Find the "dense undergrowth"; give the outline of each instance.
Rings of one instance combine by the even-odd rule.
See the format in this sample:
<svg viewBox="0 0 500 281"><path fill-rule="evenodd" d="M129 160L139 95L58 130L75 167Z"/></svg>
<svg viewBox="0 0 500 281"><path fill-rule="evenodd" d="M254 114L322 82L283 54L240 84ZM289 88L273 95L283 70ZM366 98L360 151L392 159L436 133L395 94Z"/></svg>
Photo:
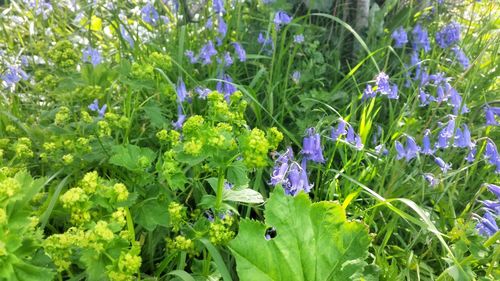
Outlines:
<svg viewBox="0 0 500 281"><path fill-rule="evenodd" d="M498 150L500 112L499 47L500 10L495 1L216 1L41 1L5 1L0 9L0 280L428 280L499 280L500 156ZM357 5L368 4L367 19Z"/></svg>

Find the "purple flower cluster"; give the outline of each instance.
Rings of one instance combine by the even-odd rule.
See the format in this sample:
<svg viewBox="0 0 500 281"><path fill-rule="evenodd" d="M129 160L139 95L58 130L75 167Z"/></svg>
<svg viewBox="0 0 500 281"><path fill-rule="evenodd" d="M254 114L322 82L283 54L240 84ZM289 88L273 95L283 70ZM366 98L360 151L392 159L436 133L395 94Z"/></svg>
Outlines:
<svg viewBox="0 0 500 281"><path fill-rule="evenodd" d="M364 146L362 142L362 140L360 136L356 134L352 126L348 124L342 119L340 119L338 123L336 128L332 128L331 137L333 141L337 141L340 137L345 135L345 141L352 145L358 150L362 150Z"/></svg>
<svg viewBox="0 0 500 281"><path fill-rule="evenodd" d="M310 128L308 129L307 130L307 135L303 140L303 145L302 154L306 160L311 160L314 162L320 163L324 163L325 160L323 156L322 151L320 135L316 133L314 128Z"/></svg>
<svg viewBox="0 0 500 281"><path fill-rule="evenodd" d="M294 161L294 157L293 152L291 147L288 147L286 151L282 154L278 154L278 158L276 159L275 164L271 177L270 184L274 186L281 185L284 189L286 194L293 196L297 194L301 191L303 191L307 193L311 190L312 186L309 182L307 174L307 159L302 159L300 166L298 162Z"/></svg>
<svg viewBox="0 0 500 281"><path fill-rule="evenodd" d="M499 124L495 117L499 117L500 115L500 107L490 107L488 104L484 109L485 113L486 123L486 125L489 125L498 126Z"/></svg>
<svg viewBox="0 0 500 281"><path fill-rule="evenodd" d="M188 96L189 95L187 91L186 86L182 78L179 78L176 89L177 97L177 113L178 119L177 121L172 123L175 129L181 129L186 118L186 116L183 112L183 110L182 103L187 100Z"/></svg>
<svg viewBox="0 0 500 281"><path fill-rule="evenodd" d="M500 215L500 186L492 184L486 184L488 190L496 196L496 200L489 200L479 201L483 204L483 208L485 212L483 216L484 217L476 216L478 222L476 226L477 231L482 235L488 237L492 236L498 232L499 228L496 222L496 218Z"/></svg>
<svg viewBox="0 0 500 281"><path fill-rule="evenodd" d="M437 32L435 36L436 42L439 46L440 47L444 49L449 47L460 41L460 33L461 27L458 23L454 22L452 22L447 25L443 27L440 31Z"/></svg>
<svg viewBox="0 0 500 281"><path fill-rule="evenodd" d="M380 72L375 79L375 91L372 85L368 84L363 92L362 100L364 100L376 97L377 93L386 96L390 99L399 99L398 90L398 86L389 82L389 77L385 72Z"/></svg>
<svg viewBox="0 0 500 281"><path fill-rule="evenodd" d="M159 18L159 15L153 4L149 3L147 3L141 10L142 17L143 21L154 26L156 26L158 22Z"/></svg>
<svg viewBox="0 0 500 281"><path fill-rule="evenodd" d="M103 118L105 114L107 107L107 105L105 104L100 108L99 109L99 104L98 99L96 99L88 106L89 110L96 112L98 112L98 114L99 118Z"/></svg>
<svg viewBox="0 0 500 281"><path fill-rule="evenodd" d="M394 47L397 48L401 48L405 46L408 41L408 37L406 32L402 26L398 28L391 34L391 38L395 41Z"/></svg>
<svg viewBox="0 0 500 281"><path fill-rule="evenodd" d="M89 46L82 51L82 61L87 63L91 63L94 67L102 62L102 58L101 55L98 50Z"/></svg>
<svg viewBox="0 0 500 281"><path fill-rule="evenodd" d="M0 77L6 85L7 87L11 87L18 83L19 81L23 80L27 80L29 77L27 73L18 66L12 65L8 67L8 68Z"/></svg>
<svg viewBox="0 0 500 281"><path fill-rule="evenodd" d="M276 12L276 13L273 21L275 25L275 29L278 30L280 30L281 26L289 24L292 20L292 17L287 14L286 12L282 11L281 11Z"/></svg>

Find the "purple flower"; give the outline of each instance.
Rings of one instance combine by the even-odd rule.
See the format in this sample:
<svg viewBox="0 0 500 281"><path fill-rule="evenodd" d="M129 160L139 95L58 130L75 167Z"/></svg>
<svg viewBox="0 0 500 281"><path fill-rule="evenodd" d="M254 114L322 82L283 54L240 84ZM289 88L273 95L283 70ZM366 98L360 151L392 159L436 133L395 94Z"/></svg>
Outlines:
<svg viewBox="0 0 500 281"><path fill-rule="evenodd" d="M468 163L471 163L475 161L476 154L477 150L475 146L474 148L470 149L465 159Z"/></svg>
<svg viewBox="0 0 500 281"><path fill-rule="evenodd" d="M439 157L435 157L435 162L441 169L443 173L445 173L449 170L451 169L451 163L446 163L443 159Z"/></svg>
<svg viewBox="0 0 500 281"><path fill-rule="evenodd" d="M428 181L429 185L432 187L434 187L438 185L439 183L439 179L436 178L433 174L427 173L423 175L425 180Z"/></svg>
<svg viewBox="0 0 500 281"><path fill-rule="evenodd" d="M304 192L309 193L312 187L312 186L309 182L307 172L307 161L304 157L301 162L301 180L303 183L303 188Z"/></svg>
<svg viewBox="0 0 500 281"><path fill-rule="evenodd" d="M282 25L285 25L290 23L292 19L292 17L291 17L283 11L277 11L274 18L275 29L278 30L280 29Z"/></svg>
<svg viewBox="0 0 500 281"><path fill-rule="evenodd" d="M301 153L304 155L304 159L309 160L311 160L318 163L323 163L325 160L322 152L320 134L316 133L314 128L310 128L308 129L307 130L307 135L303 140L303 149Z"/></svg>
<svg viewBox="0 0 500 281"><path fill-rule="evenodd" d="M202 60L202 64L204 65L212 63L211 62L211 57L217 54L217 51L214 46L212 41L208 41L201 49L199 54L198 57L198 58Z"/></svg>
<svg viewBox="0 0 500 281"><path fill-rule="evenodd" d="M181 103L185 101L188 95L188 94L185 83L184 82L182 78L179 78L176 89L177 97L178 98L178 102Z"/></svg>
<svg viewBox="0 0 500 281"><path fill-rule="evenodd" d="M206 99L206 98L211 91L210 89L201 87L196 87L194 90L198 95L200 99Z"/></svg>
<svg viewBox="0 0 500 281"><path fill-rule="evenodd" d="M219 79L223 81L221 81L217 82L216 88L219 93L223 93L225 97L226 100L229 101L229 96L233 94L237 90L235 86L233 85L232 81L233 81L231 77L230 76L226 74L222 74Z"/></svg>
<svg viewBox="0 0 500 281"><path fill-rule="evenodd" d="M91 63L94 67L102 62L102 58L98 50L90 47L90 45L83 50L83 54L82 61Z"/></svg>
<svg viewBox="0 0 500 281"><path fill-rule="evenodd" d="M471 137L471 135L468 127L466 124L462 124L462 129L458 128L456 134L455 139L454 146L461 148L472 148L476 145L472 142Z"/></svg>
<svg viewBox="0 0 500 281"><path fill-rule="evenodd" d="M380 144L376 146L375 147L375 153L379 155L383 155L383 156L387 155L389 151L385 148L384 144Z"/></svg>
<svg viewBox="0 0 500 281"><path fill-rule="evenodd" d="M21 79L26 81L29 77L20 67L16 66L9 66L7 71L2 75L0 77L6 84L9 88L10 87L18 83Z"/></svg>
<svg viewBox="0 0 500 281"><path fill-rule="evenodd" d="M190 63L194 64L195 63L197 62L197 59L193 51L191 50L186 50L185 53L186 57L188 57L190 61Z"/></svg>
<svg viewBox="0 0 500 281"><path fill-rule="evenodd" d="M428 129L426 129L424 135L422 142L422 154L427 155L431 155L435 152L434 151L431 147L430 137L431 131Z"/></svg>
<svg viewBox="0 0 500 281"><path fill-rule="evenodd" d="M486 124L487 125L491 125L495 126L499 125L499 124L495 118L495 117L500 116L500 107L491 107L487 106L483 109L485 110Z"/></svg>
<svg viewBox="0 0 500 281"><path fill-rule="evenodd" d="M487 187L489 191L495 195L498 199L499 201L500 199L500 186L493 184L486 184Z"/></svg>
<svg viewBox="0 0 500 281"><path fill-rule="evenodd" d="M454 22L451 22L451 23L445 26L439 31L436 34L436 41L439 46L444 49L460 41L460 31L461 27L458 23Z"/></svg>
<svg viewBox="0 0 500 281"><path fill-rule="evenodd" d="M370 84L367 84L365 90L363 92L362 100L364 100L374 98L376 97L376 92L375 92Z"/></svg>
<svg viewBox="0 0 500 281"><path fill-rule="evenodd" d="M450 100L449 105L450 103L453 107L454 115L458 114L461 107L461 113L465 113L469 112L469 109L464 105L462 105L462 98L458 92L448 83L445 83L445 87L446 95L449 96Z"/></svg>
<svg viewBox="0 0 500 281"><path fill-rule="evenodd" d="M445 149L449 147L449 141L453 135L455 128L455 122L454 118L451 118L451 119L448 123L440 132L438 136L438 141L435 146L436 148Z"/></svg>
<svg viewBox="0 0 500 281"><path fill-rule="evenodd" d="M271 177L270 184L274 186L280 184L285 187L288 183L287 174L290 163L294 160L293 151L291 147L288 147L286 151L282 154L278 154L278 156L276 160Z"/></svg>
<svg viewBox="0 0 500 281"><path fill-rule="evenodd" d="M178 130L181 129L186 118L186 115L183 114L183 110L181 105L179 103L178 105L177 111L178 115L178 119L175 123L174 121L173 124L174 128Z"/></svg>
<svg viewBox="0 0 500 281"><path fill-rule="evenodd" d="M430 49L430 44L428 36L427 30L424 28L419 24L417 24L414 28L412 32L412 41L413 49L418 52L421 48L425 51L423 52L428 52Z"/></svg>
<svg viewBox="0 0 500 281"><path fill-rule="evenodd" d="M331 137L333 141L335 141L341 136L347 134L346 127L346 123L343 119L339 119L339 122L336 129L332 129Z"/></svg>
<svg viewBox="0 0 500 281"><path fill-rule="evenodd" d="M224 55L223 59L217 59L218 63L220 64L224 63L224 66L227 67L231 66L233 64L233 60L229 52L225 52Z"/></svg>
<svg viewBox="0 0 500 281"><path fill-rule="evenodd" d="M470 63L469 59L468 58L462 50L462 49L457 46L455 46L450 49L454 52L456 60L462 65L462 67L465 69L469 67Z"/></svg>
<svg viewBox="0 0 500 281"><path fill-rule="evenodd" d="M224 0L213 0L213 10L217 13L225 13L224 4Z"/></svg>
<svg viewBox="0 0 500 281"><path fill-rule="evenodd" d="M292 73L292 79L294 82L294 83L298 84L300 81L301 76L301 72L296 70Z"/></svg>
<svg viewBox="0 0 500 281"><path fill-rule="evenodd" d="M227 26L222 16L218 16L218 31L222 38L224 38L226 36L227 32Z"/></svg>
<svg viewBox="0 0 500 281"><path fill-rule="evenodd" d="M488 161L491 164L495 165L500 161L499 156L496 145L491 140L487 140L484 156Z"/></svg>
<svg viewBox="0 0 500 281"><path fill-rule="evenodd" d="M383 72L381 72L376 76L375 80L376 80L377 91L382 92L380 93L385 94L392 90L391 89L389 82L389 76Z"/></svg>
<svg viewBox="0 0 500 281"><path fill-rule="evenodd" d="M499 229L493 216L490 212L485 212L484 216L479 218L478 225L477 223L476 228L481 235L489 237L495 234Z"/></svg>
<svg viewBox="0 0 500 281"><path fill-rule="evenodd" d="M392 39L394 39L395 43L394 47L397 48L401 48L405 46L405 45L408 41L407 34L403 27L402 26L398 28L391 34Z"/></svg>
<svg viewBox="0 0 500 281"><path fill-rule="evenodd" d="M246 52L245 50L240 43L236 42L234 42L232 43L235 49L235 51L241 63L242 62L246 61Z"/></svg>
<svg viewBox="0 0 500 281"><path fill-rule="evenodd" d="M151 3L147 3L141 10L142 16L143 21L147 23L152 25L156 25L158 21L159 17L159 15L157 11Z"/></svg>
<svg viewBox="0 0 500 281"><path fill-rule="evenodd" d="M494 213L496 216L500 216L500 201L483 200L479 202L481 202L486 210L486 211Z"/></svg>
<svg viewBox="0 0 500 281"><path fill-rule="evenodd" d="M259 33L257 41L258 41L258 43L262 45L262 47L268 51L272 50L274 47L271 37L270 39L266 34L266 38L262 33Z"/></svg>
<svg viewBox="0 0 500 281"><path fill-rule="evenodd" d="M407 136L406 143L406 147L405 147L398 141L395 142L395 147L397 154L397 160L399 160L403 158L405 158L407 162L408 162L414 158L417 157L420 151L420 147L416 144L415 140L410 136Z"/></svg>
<svg viewBox="0 0 500 281"><path fill-rule="evenodd" d="M107 109L107 105L105 103L100 109L99 106L98 99L96 99L88 106L89 110L93 111L97 111L100 118L103 118L106 110Z"/></svg>
<svg viewBox="0 0 500 281"><path fill-rule="evenodd" d="M128 42L129 46L132 48L134 48L134 41L129 33L122 24L121 26L120 24L120 33L123 39Z"/></svg>
<svg viewBox="0 0 500 281"><path fill-rule="evenodd" d="M294 43L300 44L304 42L304 35L302 34L297 34L299 35L294 35L293 39Z"/></svg>

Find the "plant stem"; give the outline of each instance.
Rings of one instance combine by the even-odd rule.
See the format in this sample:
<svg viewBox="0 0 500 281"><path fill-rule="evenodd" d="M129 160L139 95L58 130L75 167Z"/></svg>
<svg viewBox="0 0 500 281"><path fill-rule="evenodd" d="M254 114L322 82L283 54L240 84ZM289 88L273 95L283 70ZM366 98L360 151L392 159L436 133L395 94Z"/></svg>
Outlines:
<svg viewBox="0 0 500 281"><path fill-rule="evenodd" d="M224 168L220 168L218 174L218 180L216 196L215 210L218 211L220 208L222 204L222 196L224 185L224 180L225 170Z"/></svg>

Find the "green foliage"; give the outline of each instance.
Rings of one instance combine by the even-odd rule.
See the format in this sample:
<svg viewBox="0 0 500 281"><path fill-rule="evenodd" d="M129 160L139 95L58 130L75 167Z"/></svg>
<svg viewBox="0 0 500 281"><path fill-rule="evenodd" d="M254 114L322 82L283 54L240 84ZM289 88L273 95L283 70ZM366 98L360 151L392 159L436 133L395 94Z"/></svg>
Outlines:
<svg viewBox="0 0 500 281"><path fill-rule="evenodd" d="M238 274L241 280L348 280L363 277L363 270L366 264L370 239L367 228L363 224L346 220L345 212L341 206L332 202L323 202L311 203L306 194L302 193L294 197L286 196L281 188L277 188L272 194L266 205L265 216L265 224L245 218L240 223L240 229L236 238L229 245L236 258ZM266 230L272 226L276 232L276 238L265 239Z"/></svg>
<svg viewBox="0 0 500 281"><path fill-rule="evenodd" d="M17 173L14 177L8 177L0 173L0 280L11 280L16 281L29 280L51 280L55 275L55 271L47 266L47 257L43 252L42 248L43 238L42 231L38 226L38 218L35 211L32 206L32 202L39 193L43 187L46 179L42 178L34 180L26 171Z"/></svg>

